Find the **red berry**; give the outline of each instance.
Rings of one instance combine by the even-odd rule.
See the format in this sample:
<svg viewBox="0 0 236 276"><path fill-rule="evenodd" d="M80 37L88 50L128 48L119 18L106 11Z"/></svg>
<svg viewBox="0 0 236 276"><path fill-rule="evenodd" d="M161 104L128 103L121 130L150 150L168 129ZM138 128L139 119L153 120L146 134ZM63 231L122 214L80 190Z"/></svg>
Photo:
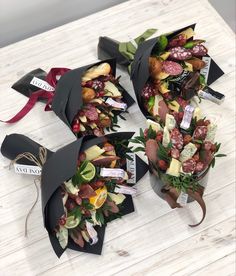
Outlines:
<svg viewBox="0 0 236 276"><path fill-rule="evenodd" d="M163 160L158 160L158 165L161 170L167 170L168 166L167 162L166 162Z"/></svg>
<svg viewBox="0 0 236 276"><path fill-rule="evenodd" d="M76 123L75 123L72 128L72 130L74 133L78 133L80 130L80 124Z"/></svg>
<svg viewBox="0 0 236 276"><path fill-rule="evenodd" d="M156 136L156 140L160 142L162 142L163 136L163 135L162 131L158 131Z"/></svg>

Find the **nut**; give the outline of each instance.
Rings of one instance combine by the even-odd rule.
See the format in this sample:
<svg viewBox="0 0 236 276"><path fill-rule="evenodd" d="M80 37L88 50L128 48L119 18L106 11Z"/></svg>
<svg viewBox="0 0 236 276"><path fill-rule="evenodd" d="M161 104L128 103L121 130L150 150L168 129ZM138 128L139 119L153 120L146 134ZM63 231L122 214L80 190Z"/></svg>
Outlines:
<svg viewBox="0 0 236 276"><path fill-rule="evenodd" d="M85 103L87 103L94 99L96 95L96 94L94 90L90 88L85 87L83 88L82 89L82 98Z"/></svg>

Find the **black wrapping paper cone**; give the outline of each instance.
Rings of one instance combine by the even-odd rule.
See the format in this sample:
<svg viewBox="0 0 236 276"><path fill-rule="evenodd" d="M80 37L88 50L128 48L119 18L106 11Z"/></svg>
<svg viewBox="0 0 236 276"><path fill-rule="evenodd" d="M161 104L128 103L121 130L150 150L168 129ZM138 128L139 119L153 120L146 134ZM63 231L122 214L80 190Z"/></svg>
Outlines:
<svg viewBox="0 0 236 276"><path fill-rule="evenodd" d="M98 57L100 60L112 58L115 58L118 64L126 67L129 65L129 61L119 52L119 42L108 37L99 37L99 41L97 49L97 53Z"/></svg>
<svg viewBox="0 0 236 276"><path fill-rule="evenodd" d="M61 184L70 179L75 173L77 169L77 162L79 153L94 145L107 141L122 140L128 145L128 140L133 136L134 132L122 132L109 134L103 137L86 136L73 142L53 153L47 149L47 159L42 169L41 182L41 188L42 210L45 228L47 229L51 244L57 256L60 257L66 249L62 249L57 239L54 234L54 230L60 217L64 214L64 209L62 201ZM12 134L7 136L6 136L1 147L1 153L6 157L12 160L19 154L26 152L29 152L38 157L39 149L41 145L37 143L25 136L20 134ZM84 248L82 248L77 245L69 238L69 240L67 248L83 252L97 254L101 254L105 230L105 226L100 227L96 226L95 228L98 234L99 241L96 245L85 244ZM136 183L146 173L149 166L136 155ZM126 194L126 198L122 205L123 207L121 211L122 215L124 215L134 212L134 207L132 197ZM32 163L25 159L21 159L18 163L33 165Z"/></svg>
<svg viewBox="0 0 236 276"><path fill-rule="evenodd" d="M20 79L12 85L12 88L22 94L27 97L30 97L32 94L33 93L39 90L39 88L31 84L30 83L33 78L36 77L42 80L45 80L47 73L43 70L39 68L34 70L33 70L25 75ZM45 102L45 100L43 99L39 99L39 101Z"/></svg>
<svg viewBox="0 0 236 276"><path fill-rule="evenodd" d="M83 105L82 96L82 91L81 82L82 76L85 72L87 70L92 67L100 64L106 62L110 64L112 71L112 75L116 76L116 59L109 59L105 60L69 71L62 76L58 82L52 104L52 109L61 120L71 128L71 125L74 118ZM119 84L119 87L122 92L124 102L127 104L128 108L135 102L126 90Z"/></svg>

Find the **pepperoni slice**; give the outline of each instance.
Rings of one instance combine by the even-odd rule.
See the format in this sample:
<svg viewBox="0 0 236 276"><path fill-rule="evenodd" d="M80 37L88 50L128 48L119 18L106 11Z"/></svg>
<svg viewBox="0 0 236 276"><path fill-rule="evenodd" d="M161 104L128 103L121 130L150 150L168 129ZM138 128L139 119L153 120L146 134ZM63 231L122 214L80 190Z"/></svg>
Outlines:
<svg viewBox="0 0 236 276"><path fill-rule="evenodd" d="M172 148L171 151L171 157L175 159L178 159L180 157L180 153L178 149Z"/></svg>
<svg viewBox="0 0 236 276"><path fill-rule="evenodd" d="M195 169L195 173L198 173L204 170L204 164L201 162L197 162Z"/></svg>
<svg viewBox="0 0 236 276"><path fill-rule="evenodd" d="M174 148L180 150L183 148L183 137L179 130L176 128L174 128L171 132L170 136L172 144L172 148Z"/></svg>
<svg viewBox="0 0 236 276"><path fill-rule="evenodd" d="M172 61L163 61L162 66L162 70L166 73L173 76L180 75L183 71L183 69L181 65L176 62Z"/></svg>
<svg viewBox="0 0 236 276"><path fill-rule="evenodd" d="M95 107L96 106L94 106L90 104L89 104L85 107L84 111L84 115L91 121L95 121L98 120L98 113Z"/></svg>

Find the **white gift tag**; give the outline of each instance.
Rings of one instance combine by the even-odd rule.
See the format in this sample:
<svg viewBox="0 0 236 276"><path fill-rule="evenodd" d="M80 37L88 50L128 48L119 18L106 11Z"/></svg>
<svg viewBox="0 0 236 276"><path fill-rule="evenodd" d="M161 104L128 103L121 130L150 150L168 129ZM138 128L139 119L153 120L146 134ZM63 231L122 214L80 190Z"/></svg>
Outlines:
<svg viewBox="0 0 236 276"><path fill-rule="evenodd" d="M188 194L185 193L181 191L181 192L177 200L177 204L178 203L182 206L186 206L188 198Z"/></svg>
<svg viewBox="0 0 236 276"><path fill-rule="evenodd" d="M41 175L41 168L38 166L28 165L16 164L15 162L14 166L15 172L19 174L24 174L37 175Z"/></svg>
<svg viewBox="0 0 236 276"><path fill-rule="evenodd" d="M104 177L118 178L122 178L122 180L125 176L125 171L123 169L115 168L101 168L100 173L101 176Z"/></svg>
<svg viewBox="0 0 236 276"><path fill-rule="evenodd" d="M184 114L182 121L180 125L181 128L187 130L190 126L194 110L194 107L190 105L188 105L185 107Z"/></svg>
<svg viewBox="0 0 236 276"><path fill-rule="evenodd" d="M205 78L205 82L207 83L209 72L211 62L211 58L206 56L201 58L203 59L202 60L206 63L205 67L200 70L200 74L204 76Z"/></svg>
<svg viewBox="0 0 236 276"><path fill-rule="evenodd" d="M91 245L96 244L98 242L98 238L96 230L94 228L92 223L91 223L86 220L86 225L87 231L89 235L92 240L92 242L90 242Z"/></svg>
<svg viewBox="0 0 236 276"><path fill-rule="evenodd" d="M111 106L125 111L127 108L127 104L122 102L118 102L114 100L111 98L106 98L108 99L104 102Z"/></svg>
<svg viewBox="0 0 236 276"><path fill-rule="evenodd" d="M135 153L127 153L127 155L129 155L132 159L133 160L126 159L126 167L128 172L131 173L131 177L127 180L127 183L131 184L135 184L136 182L136 157Z"/></svg>
<svg viewBox="0 0 236 276"><path fill-rule="evenodd" d="M115 189L114 190L115 193L127 194L131 195L135 195L137 191L135 188L127 186L120 185L116 185Z"/></svg>
<svg viewBox="0 0 236 276"><path fill-rule="evenodd" d="M35 86L43 90L48 91L50 92L55 90L50 84L45 81L40 79L36 77L33 77L33 78L30 83L30 84Z"/></svg>

